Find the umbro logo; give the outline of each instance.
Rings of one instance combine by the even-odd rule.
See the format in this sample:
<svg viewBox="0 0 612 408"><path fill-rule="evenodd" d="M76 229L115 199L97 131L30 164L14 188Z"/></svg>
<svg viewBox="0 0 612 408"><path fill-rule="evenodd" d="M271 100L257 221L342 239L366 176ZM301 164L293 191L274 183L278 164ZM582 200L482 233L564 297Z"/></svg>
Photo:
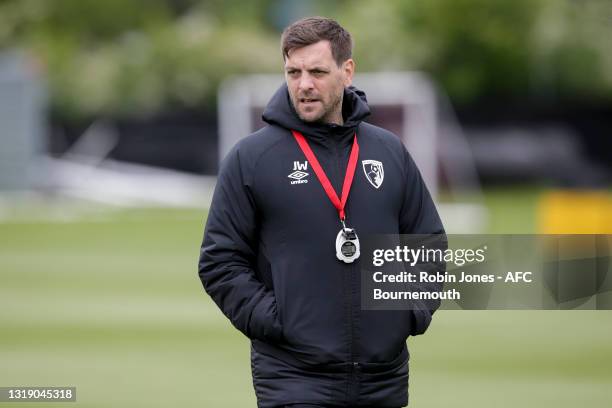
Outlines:
<svg viewBox="0 0 612 408"><path fill-rule="evenodd" d="M306 161L302 163L298 161L294 161L293 169L294 171L287 176L291 179L291 184L301 184L309 182L305 177L309 176L309 173L301 170L307 170L308 162Z"/></svg>
<svg viewBox="0 0 612 408"><path fill-rule="evenodd" d="M308 176L310 174L300 171L296 171L288 175L288 177L297 180L299 180L303 178Z"/></svg>

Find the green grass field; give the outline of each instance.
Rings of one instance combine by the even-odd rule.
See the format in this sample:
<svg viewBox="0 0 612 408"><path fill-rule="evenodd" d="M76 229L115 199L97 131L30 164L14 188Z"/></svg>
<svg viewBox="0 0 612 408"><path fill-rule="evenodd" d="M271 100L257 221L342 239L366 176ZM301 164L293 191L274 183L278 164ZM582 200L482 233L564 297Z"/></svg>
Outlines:
<svg viewBox="0 0 612 408"><path fill-rule="evenodd" d="M103 213L68 222L31 222L3 220L0 224L0 386L77 386L78 403L68 406L91 407L255 407L255 399L251 384L248 341L225 319L201 288L196 267L206 211L152 210L127 210ZM612 401L612 311L439 311L426 335L409 340L411 355L411 407L608 407ZM504 215L502 193L488 195L493 213ZM515 221L526 217L509 217L515 232L532 232L528 223L519 231ZM528 194L518 205L529 209L534 197ZM56 404L22 403L18 407L39 407ZM494 232L504 231L504 223L496 222Z"/></svg>

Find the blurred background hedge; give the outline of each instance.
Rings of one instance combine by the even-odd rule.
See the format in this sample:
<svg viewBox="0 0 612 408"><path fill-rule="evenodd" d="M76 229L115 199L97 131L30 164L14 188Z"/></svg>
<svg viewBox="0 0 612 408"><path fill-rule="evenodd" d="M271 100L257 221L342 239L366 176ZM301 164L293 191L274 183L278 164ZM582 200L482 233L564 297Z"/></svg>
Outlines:
<svg viewBox="0 0 612 408"><path fill-rule="evenodd" d="M609 102L612 97L612 2L601 0L444 0L328 1L293 1L257 0L253 1L135 0L2 0L0 4L0 48L7 50L18 47L28 49L48 76L53 116L65 119L79 119L100 116L152 115L169 110L214 110L217 85L226 75L250 72L279 72L282 61L279 50L279 31L307 10L328 11L353 33L356 43L355 54L359 71L420 69L430 73L448 92L454 105L459 106L499 99L537 104L561 101Z"/></svg>

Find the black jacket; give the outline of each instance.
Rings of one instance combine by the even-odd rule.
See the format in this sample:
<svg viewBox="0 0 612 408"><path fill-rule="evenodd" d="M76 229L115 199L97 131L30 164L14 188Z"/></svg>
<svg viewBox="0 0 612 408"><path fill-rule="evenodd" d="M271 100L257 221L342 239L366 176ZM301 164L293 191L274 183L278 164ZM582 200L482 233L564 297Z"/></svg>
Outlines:
<svg viewBox="0 0 612 408"><path fill-rule="evenodd" d="M199 275L206 291L236 328L252 340L251 357L254 384L259 407L271 407L290 403L309 402L341 406L368 405L379 407L398 407L407 404L408 356L406 341L408 336L424 333L431 320L432 311L367 311L360 308L360 261L347 265L336 258L334 243L340 226L337 213L309 164L304 171L305 157L289 130L294 129L304 134L335 189L340 194L355 131L360 148L358 165L346 207L347 225L356 228L357 233L428 234L444 232L439 216L416 166L398 137L387 131L362 121L370 112L364 93L351 87L345 90L343 105L344 125L306 123L297 118L285 85L274 94L262 117L269 125L240 141L223 161L208 218L199 263ZM362 160L375 160L383 163L384 177L378 188L367 180ZM296 178L287 177L297 169L309 174L295 183ZM303 167L294 168L297 161Z"/></svg>

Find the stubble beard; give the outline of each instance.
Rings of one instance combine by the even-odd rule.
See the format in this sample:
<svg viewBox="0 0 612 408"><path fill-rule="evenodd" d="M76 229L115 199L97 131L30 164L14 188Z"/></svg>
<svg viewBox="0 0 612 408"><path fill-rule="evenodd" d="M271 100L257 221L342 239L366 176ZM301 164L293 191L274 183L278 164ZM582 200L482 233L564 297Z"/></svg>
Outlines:
<svg viewBox="0 0 612 408"><path fill-rule="evenodd" d="M297 109L299 98L295 97L291 98L294 108L299 118L303 121L307 123L319 124L323 124L335 122L334 118L339 118L342 123L342 113L343 91L336 95L333 99L329 104L324 104L321 113L315 117L310 118L303 116L299 109Z"/></svg>

